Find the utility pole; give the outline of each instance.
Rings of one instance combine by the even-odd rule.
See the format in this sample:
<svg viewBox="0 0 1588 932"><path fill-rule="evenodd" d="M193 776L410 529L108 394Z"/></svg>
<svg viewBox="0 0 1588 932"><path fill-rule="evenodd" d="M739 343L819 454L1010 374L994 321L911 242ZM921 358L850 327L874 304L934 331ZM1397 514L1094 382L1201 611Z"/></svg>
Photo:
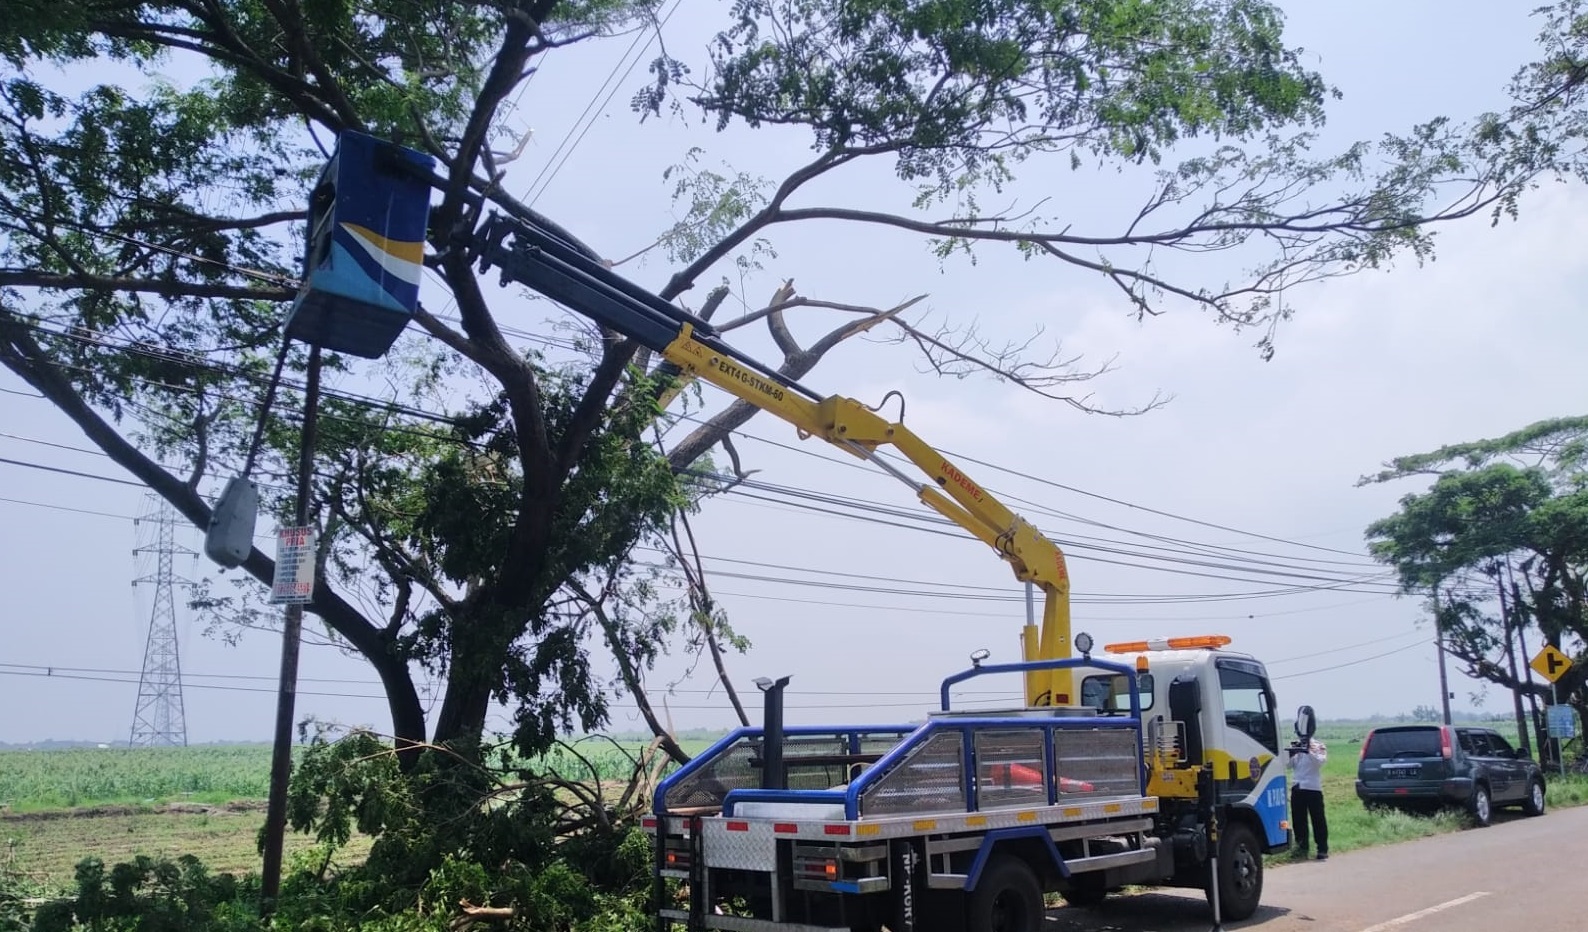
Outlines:
<svg viewBox="0 0 1588 932"><path fill-rule="evenodd" d="M152 520L155 528L152 544L135 549L133 554L155 554L156 572L133 580L133 585L154 584L154 598L129 743L133 747L162 746L186 746L187 740L173 590L178 586L192 587L193 583L174 574L174 558L178 555L195 555L194 551L175 543L176 513L170 504L152 494L147 497L149 511L134 521L136 525Z"/></svg>
<svg viewBox="0 0 1588 932"><path fill-rule="evenodd" d="M1441 704L1444 725L1452 724L1446 660L1446 652L1443 641L1438 590L1436 586L1431 593L1431 614L1434 622Z"/></svg>
<svg viewBox="0 0 1588 932"><path fill-rule="evenodd" d="M1446 664L1446 654L1443 642L1442 636L1438 631L1436 622L1436 636L1435 641L1437 650L1440 691L1444 724L1451 725L1452 721Z"/></svg>
<svg viewBox="0 0 1588 932"><path fill-rule="evenodd" d="M273 911L280 885L286 815L286 796L291 767L292 735L304 602L291 600L285 609L277 707L263 846L263 866L261 882L261 910L266 917ZM313 460L319 401L321 347L311 345L307 372L303 428L300 437L295 525L299 529L307 528L310 522ZM278 555L277 573L282 573Z"/></svg>

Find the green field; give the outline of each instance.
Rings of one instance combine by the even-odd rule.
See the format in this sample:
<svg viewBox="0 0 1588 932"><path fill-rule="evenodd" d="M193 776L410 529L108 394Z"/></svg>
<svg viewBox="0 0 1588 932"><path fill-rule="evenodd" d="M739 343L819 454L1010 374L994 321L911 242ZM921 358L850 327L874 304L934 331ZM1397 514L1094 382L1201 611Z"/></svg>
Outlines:
<svg viewBox="0 0 1588 932"><path fill-rule="evenodd" d="M257 870L256 837L262 822L271 749L264 744L155 749L87 749L36 751L0 751L0 872L20 874L35 882L58 886L70 882L73 864L90 854L111 863L138 855L198 854L215 871ZM1318 736L1329 745L1330 757L1325 769L1325 793L1334 853L1462 829L1468 824L1461 814L1448 813L1429 818L1366 810L1355 798L1354 781L1361 740L1371 725L1339 722L1324 724ZM644 740L587 738L576 741L537 762L571 780L625 781ZM1548 799L1552 808L1588 803L1588 777L1565 779L1549 776ZM699 753L710 741L709 736L693 735L681 742L689 753ZM360 839L343 854L344 859L362 857L368 841ZM289 850L308 848L309 838L289 836Z"/></svg>
<svg viewBox="0 0 1588 932"><path fill-rule="evenodd" d="M0 812L21 813L112 804L149 804L172 801L223 803L239 799L260 799L266 797L271 749L264 744L200 746L176 748L98 748L42 751L14 750L0 751Z"/></svg>
<svg viewBox="0 0 1588 932"><path fill-rule="evenodd" d="M195 854L211 871L239 873L261 869L256 840L265 820L262 804L214 807L184 806L173 809L107 807L61 812L0 816L0 874L13 874L44 889L62 889L72 881L75 865L85 857L96 857L111 865L139 854L173 859L183 854ZM367 854L371 839L357 835L337 855L334 864L356 863ZM313 837L288 832L284 849L289 856L314 847Z"/></svg>
<svg viewBox="0 0 1588 932"><path fill-rule="evenodd" d="M258 870L257 835L263 823L271 750L267 744L135 749L0 750L0 874L11 874L47 888L69 885L76 862L91 855L111 864L141 854L156 856L197 855L214 871ZM572 780L620 783L631 775L634 760L648 743L639 739L585 738L570 742L534 763ZM340 863L364 857L370 840L356 837L338 856ZM288 854L312 847L312 839L288 833ZM703 750L710 740L696 736L680 742L690 754Z"/></svg>
<svg viewBox="0 0 1588 932"><path fill-rule="evenodd" d="M267 797L271 747L262 743L161 748L89 748L62 750L0 750L0 813L25 813L109 805L152 805L177 802L222 804L236 800L258 800ZM534 763L570 780L625 781L646 742L636 739L583 738L558 748ZM707 739L682 740L685 750L693 754L708 745Z"/></svg>

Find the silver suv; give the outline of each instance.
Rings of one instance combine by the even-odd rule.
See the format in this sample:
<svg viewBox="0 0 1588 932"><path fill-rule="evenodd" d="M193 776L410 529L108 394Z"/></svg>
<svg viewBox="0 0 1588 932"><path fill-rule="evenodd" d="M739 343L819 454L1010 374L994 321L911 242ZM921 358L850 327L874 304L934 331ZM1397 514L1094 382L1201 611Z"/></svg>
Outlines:
<svg viewBox="0 0 1588 932"><path fill-rule="evenodd" d="M1357 796L1366 804L1391 806L1406 810L1429 810L1440 807L1464 807L1479 826L1489 825L1494 807L1517 805L1530 815L1543 815L1545 804L1545 782L1540 766L1491 728L1437 725L1409 725L1373 729L1363 741L1356 785Z"/></svg>

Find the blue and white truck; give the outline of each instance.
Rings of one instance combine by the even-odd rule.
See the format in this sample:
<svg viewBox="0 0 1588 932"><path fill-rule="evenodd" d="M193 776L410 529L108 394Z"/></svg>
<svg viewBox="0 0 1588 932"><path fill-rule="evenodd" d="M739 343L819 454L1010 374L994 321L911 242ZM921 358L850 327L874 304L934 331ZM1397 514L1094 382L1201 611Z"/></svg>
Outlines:
<svg viewBox="0 0 1588 932"><path fill-rule="evenodd" d="M1226 919L1245 919L1260 905L1264 854L1288 846L1287 791L1274 696L1266 671L1256 658L1226 649L1228 637L1205 636L1108 645L1104 657L976 666L943 680L941 708L916 725L784 726L774 684L764 726L735 731L661 782L644 826L655 835L655 890L659 932L675 927L765 932L1037 932L1045 912L1044 893L1057 892L1072 904L1093 905L1127 884L1204 888ZM971 678L1036 669L1069 669L1080 681L1077 705L960 710L950 705L951 687Z"/></svg>

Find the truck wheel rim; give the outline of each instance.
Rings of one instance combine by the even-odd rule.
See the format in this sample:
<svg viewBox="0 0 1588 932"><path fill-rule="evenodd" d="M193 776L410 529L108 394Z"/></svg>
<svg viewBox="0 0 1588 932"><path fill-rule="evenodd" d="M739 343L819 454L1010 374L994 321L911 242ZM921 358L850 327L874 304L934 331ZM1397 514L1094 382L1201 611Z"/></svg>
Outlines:
<svg viewBox="0 0 1588 932"><path fill-rule="evenodd" d="M1480 821L1485 821L1489 818L1490 812L1489 798L1487 793L1480 790L1477 795L1476 804L1476 814Z"/></svg>
<svg viewBox="0 0 1588 932"><path fill-rule="evenodd" d="M1537 810L1542 811L1545 803L1545 796L1543 788L1539 783L1535 782L1532 787L1531 794L1533 807Z"/></svg>
<svg viewBox="0 0 1588 932"><path fill-rule="evenodd" d="M1029 918L1026 914L1025 903L1017 893L1006 890L995 898L992 905L991 927L994 932L1023 932L1030 927Z"/></svg>
<svg viewBox="0 0 1588 932"><path fill-rule="evenodd" d="M1248 846L1242 844L1236 848L1232 859L1234 887L1243 895L1249 895L1255 887L1256 879L1256 871L1255 858Z"/></svg>

